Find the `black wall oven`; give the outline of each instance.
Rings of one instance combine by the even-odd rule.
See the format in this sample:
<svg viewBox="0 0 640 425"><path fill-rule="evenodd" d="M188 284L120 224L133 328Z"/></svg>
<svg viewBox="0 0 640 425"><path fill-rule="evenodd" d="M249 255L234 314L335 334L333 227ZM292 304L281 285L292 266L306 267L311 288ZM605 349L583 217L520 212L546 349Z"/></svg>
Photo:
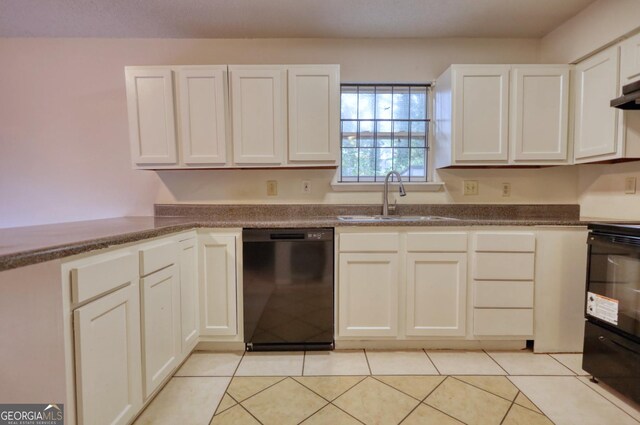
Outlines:
<svg viewBox="0 0 640 425"><path fill-rule="evenodd" d="M607 224L596 223L589 225L590 232L588 239L589 251L585 313L586 320L583 362L583 369L598 379L636 401L640 403L640 225L626 224Z"/></svg>

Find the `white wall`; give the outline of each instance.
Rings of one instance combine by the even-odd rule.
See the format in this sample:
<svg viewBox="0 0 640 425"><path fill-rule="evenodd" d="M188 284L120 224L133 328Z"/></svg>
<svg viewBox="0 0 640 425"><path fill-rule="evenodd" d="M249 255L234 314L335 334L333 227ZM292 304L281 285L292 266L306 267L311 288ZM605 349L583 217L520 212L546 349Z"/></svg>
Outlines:
<svg viewBox="0 0 640 425"><path fill-rule="evenodd" d="M331 190L330 182L335 172L331 170L251 170L209 171L170 171L158 172L164 184L158 199L163 203L375 203L381 203L383 191L367 192L335 192ZM574 167L565 166L536 169L471 169L439 170L440 179L446 183L446 190L437 192L419 192L407 187L407 197L396 197L399 203L576 203L577 174ZM478 180L480 193L476 196L462 196L462 179ZM266 196L266 180L276 180L278 184L278 197ZM501 197L501 185L506 182L511 183L512 197ZM312 194L303 194L302 188L302 180L311 180ZM395 188L391 194L395 198Z"/></svg>
<svg viewBox="0 0 640 425"><path fill-rule="evenodd" d="M618 40L624 36L637 31L640 26L640 0L599 0L559 27L541 40L541 57L543 61L551 62L570 63L589 55L605 46ZM586 217L595 217L640 220L640 189L636 195L624 194L624 182L626 177L636 177L640 183L640 161L619 164L589 164L577 166L578 172L578 197L581 208L581 214ZM640 114L640 112L631 111L626 114Z"/></svg>
<svg viewBox="0 0 640 425"><path fill-rule="evenodd" d="M154 202L212 202L227 203L261 201L268 202L380 202L379 193L332 193L329 183L332 173L320 170L162 172L134 171L130 167L123 69L125 65L257 63L340 63L343 82L417 82L434 80L450 63L537 63L539 56L539 39L397 39L393 40L355 39L248 39L237 40L139 39L0 39L0 60L3 65L0 89L0 227L4 227L128 215L149 215ZM445 171L442 177L454 191L406 196L406 202L576 202L577 179L571 168L544 170L511 170ZM480 196L463 198L458 194L461 176L470 176L480 181ZM269 178L281 182L278 198L264 197L264 183ZM303 197L296 182L304 177L314 181L312 196ZM504 180L513 182L513 198L501 198L497 185Z"/></svg>
<svg viewBox="0 0 640 425"><path fill-rule="evenodd" d="M640 0L597 0L575 16L541 39L541 63L574 63L597 50L636 30L640 25Z"/></svg>

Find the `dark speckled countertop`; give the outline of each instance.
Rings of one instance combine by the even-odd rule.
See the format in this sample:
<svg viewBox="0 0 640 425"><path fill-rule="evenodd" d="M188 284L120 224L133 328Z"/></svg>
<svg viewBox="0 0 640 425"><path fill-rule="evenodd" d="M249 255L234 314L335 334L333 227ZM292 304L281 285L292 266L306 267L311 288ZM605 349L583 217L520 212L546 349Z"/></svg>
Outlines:
<svg viewBox="0 0 640 425"><path fill-rule="evenodd" d="M182 205L156 205L154 217L128 217L34 226L0 229L0 271L6 270L118 245L202 227L220 228L227 227L274 228L293 227L394 226L585 226L589 221L579 219L579 205L485 205L463 204L421 205L399 205L397 215L431 215L453 217L457 220L435 221L370 222L347 222L336 219L340 215L369 215L380 214L380 205Z"/></svg>

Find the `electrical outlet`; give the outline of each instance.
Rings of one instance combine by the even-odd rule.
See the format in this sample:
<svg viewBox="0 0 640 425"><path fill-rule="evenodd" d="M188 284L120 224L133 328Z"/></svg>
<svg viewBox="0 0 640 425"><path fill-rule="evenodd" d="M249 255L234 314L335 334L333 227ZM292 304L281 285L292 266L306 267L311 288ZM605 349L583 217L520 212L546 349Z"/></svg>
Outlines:
<svg viewBox="0 0 640 425"><path fill-rule="evenodd" d="M478 181L470 180L464 180L463 183L463 192L464 196L474 195L478 195Z"/></svg>
<svg viewBox="0 0 640 425"><path fill-rule="evenodd" d="M270 196L277 196L278 191L277 186L277 181L273 180L269 180L268 182L267 180L267 195Z"/></svg>
<svg viewBox="0 0 640 425"><path fill-rule="evenodd" d="M509 183L502 183L502 197L510 197L511 195L511 184Z"/></svg>
<svg viewBox="0 0 640 425"><path fill-rule="evenodd" d="M625 194L635 194L636 192L636 177L629 177L625 178Z"/></svg>
<svg viewBox="0 0 640 425"><path fill-rule="evenodd" d="M302 183L302 192L305 193L311 193L311 182L308 180L303 180Z"/></svg>

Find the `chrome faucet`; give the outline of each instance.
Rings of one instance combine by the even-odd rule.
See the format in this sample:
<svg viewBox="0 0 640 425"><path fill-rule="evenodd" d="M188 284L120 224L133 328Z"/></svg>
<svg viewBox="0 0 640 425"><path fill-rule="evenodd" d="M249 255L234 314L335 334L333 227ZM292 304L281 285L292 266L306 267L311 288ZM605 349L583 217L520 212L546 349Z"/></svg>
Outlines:
<svg viewBox="0 0 640 425"><path fill-rule="evenodd" d="M396 207L395 203L390 208L388 201L388 192L389 180L391 175L395 175L398 181L399 185L399 192L401 197L406 196L406 192L399 173L393 169L392 171L388 172L385 178L384 186L383 199L383 209L382 216L388 216L390 211L395 212Z"/></svg>

